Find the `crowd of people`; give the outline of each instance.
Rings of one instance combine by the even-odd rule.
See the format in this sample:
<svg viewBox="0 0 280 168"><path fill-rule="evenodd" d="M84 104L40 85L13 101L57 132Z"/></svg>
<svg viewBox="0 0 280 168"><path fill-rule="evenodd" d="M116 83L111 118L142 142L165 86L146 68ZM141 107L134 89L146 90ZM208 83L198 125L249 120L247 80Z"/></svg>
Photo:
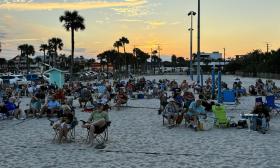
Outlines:
<svg viewBox="0 0 280 168"><path fill-rule="evenodd" d="M16 120L30 118L38 118L47 117L51 122L51 124L58 134L58 142L61 143L64 137L67 141L68 132L76 126L78 121L75 115L75 108L73 102L76 98L82 111L88 109L92 112L88 120L83 122L82 127L88 129L89 133L89 143L93 145L94 135L95 131L105 126L109 120L108 111L113 104L119 111L121 106L125 106L129 99L136 98L134 93L144 96L144 98L157 98L160 102L160 106L158 113L163 115L163 117L167 119L169 128L177 127L184 119L187 126L192 128L197 131L200 126L200 118L206 118L212 111L212 107L217 104L211 96L212 87L212 83L211 79L207 79L205 83L206 85L202 87L194 83L189 83L184 79L180 84L175 80L162 79L158 81L154 80L147 80L143 77L138 79L132 77L127 81L118 80L114 81L105 80L89 83L84 83L78 82L64 85L62 89L54 85L43 82L37 82L24 86L18 86L16 85L5 87L1 84L0 93L0 114L1 119L12 119ZM269 110L263 103L257 103L252 113L258 115L253 119L254 130L262 130L261 128L267 128L270 119ZM268 81L264 85L261 80L257 80L256 85L256 93L262 94L274 91L275 83ZM30 102L27 109L22 109L20 105L22 96L30 97ZM234 82L233 88L240 89L242 82ZM254 89L250 86L249 93L254 93ZM223 89L227 88L227 84L223 84ZM58 120L51 120L54 116ZM197 92L198 97L194 96Z"/></svg>
<svg viewBox="0 0 280 168"><path fill-rule="evenodd" d="M176 81L169 82L172 85L167 85L167 88L159 93L160 106L159 113L160 114L162 113L163 117L167 119L169 128L173 128L181 123L184 118L185 120L186 126L193 128L197 131L200 124L200 119L205 119L212 111L212 107L221 104L217 104L217 101L213 101L206 93L205 95L205 89L212 83L209 78L206 82L206 86L200 91L197 98L195 98L194 93L196 91L190 91L197 86L191 85L186 86L186 81L183 81L180 86ZM254 117L250 118L251 126L253 130L260 131L264 134L269 126L270 116L271 107L261 101L262 102L256 102L256 104L252 111L252 114L255 114ZM238 81L236 80L233 85L233 88L241 93L243 88L242 83L239 78ZM228 123L229 125L234 127L243 128L238 126L238 123ZM275 86L272 81L268 81L268 86ZM167 90L171 91L172 95L168 97ZM244 119L242 115L242 120ZM238 97L239 95L235 95Z"/></svg>

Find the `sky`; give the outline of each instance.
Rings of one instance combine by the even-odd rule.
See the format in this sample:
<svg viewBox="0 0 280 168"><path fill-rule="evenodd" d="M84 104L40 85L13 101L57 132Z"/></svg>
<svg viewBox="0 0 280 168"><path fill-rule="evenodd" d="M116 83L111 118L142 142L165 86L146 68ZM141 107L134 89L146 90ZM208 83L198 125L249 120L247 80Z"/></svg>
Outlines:
<svg viewBox="0 0 280 168"><path fill-rule="evenodd" d="M137 47L149 53L153 49L157 49L159 44L162 56L169 56L173 54L187 58L189 58L190 53L190 34L188 30L190 27L190 17L187 15L189 11L197 11L197 0L0 0L0 40L2 44L2 50L0 56L9 59L21 53L16 49L18 45L27 43L33 45L36 51L36 55L43 55L39 50L40 44L47 43L48 39L54 37L58 37L62 39L64 43L64 49L60 53L70 54L71 43L70 42L70 32L67 32L59 21L59 16L63 15L65 10L77 10L85 19L86 30L75 32L76 49L75 54L77 56L82 55L88 58L94 58L103 51L113 49L113 43L123 36L127 37L131 43L127 45L127 51L131 52L133 47ZM266 52L266 43L270 43L270 48L275 50L280 48L280 14L279 10L280 4L280 0L201 0L201 51L206 52L211 52L216 51L223 52L223 48L226 48L226 57L232 57L245 54L255 49L260 49ZM194 33L193 50L196 51L197 41L197 15L194 18Z"/></svg>

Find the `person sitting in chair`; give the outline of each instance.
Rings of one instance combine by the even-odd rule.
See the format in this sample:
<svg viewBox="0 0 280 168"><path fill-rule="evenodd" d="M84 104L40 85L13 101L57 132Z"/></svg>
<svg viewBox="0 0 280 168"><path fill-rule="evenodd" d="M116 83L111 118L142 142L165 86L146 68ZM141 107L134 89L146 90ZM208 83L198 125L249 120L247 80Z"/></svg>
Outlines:
<svg viewBox="0 0 280 168"><path fill-rule="evenodd" d="M185 120L189 122L193 127L195 131L197 131L197 127L199 123L199 115L203 115L207 116L206 115L203 105L202 107L202 100L199 99L195 101L190 104L189 108L187 113L185 113Z"/></svg>
<svg viewBox="0 0 280 168"><path fill-rule="evenodd" d="M3 101L5 102L5 106L8 112L8 116L13 116L15 120L16 119L24 119L26 118L26 114L24 113L20 107L20 105L21 101L16 99L15 97L10 97L8 101ZM17 100L17 104L16 106L16 102Z"/></svg>
<svg viewBox="0 0 280 168"><path fill-rule="evenodd" d="M90 146L93 146L94 138L95 131L102 128L102 127L106 126L106 124L109 120L109 118L108 113L104 111L104 105L100 103L97 104L97 109L91 113L90 117L89 117L88 121L83 123L82 128L86 128L89 129L89 142Z"/></svg>
<svg viewBox="0 0 280 168"><path fill-rule="evenodd" d="M34 95L33 95L30 102L30 113L34 116L32 117L36 117L36 115L39 115L41 107L41 102L38 97L37 97Z"/></svg>
<svg viewBox="0 0 280 168"><path fill-rule="evenodd" d="M81 92L79 100L80 108L81 108L83 107L82 103L84 103L84 107L87 107L86 106L87 102L90 101L92 105L93 103L93 99L91 93L91 91L85 87L85 88L82 89Z"/></svg>
<svg viewBox="0 0 280 168"><path fill-rule="evenodd" d="M263 133L265 133L267 126L268 128L268 123L270 119L269 111L264 105L262 102L256 102L256 104L254 110L253 109L252 114L256 114L259 115L255 118L253 118L253 124L254 130L261 131Z"/></svg>
<svg viewBox="0 0 280 168"><path fill-rule="evenodd" d="M116 96L115 103L116 101L116 106L119 107L123 104L127 103L128 97L125 92L121 89L117 95Z"/></svg>
<svg viewBox="0 0 280 168"><path fill-rule="evenodd" d="M250 85L249 88L249 93L254 96L258 95L257 94L257 91L254 85Z"/></svg>
<svg viewBox="0 0 280 168"><path fill-rule="evenodd" d="M171 98L171 99L164 109L163 113L162 114L163 116L167 118L168 122L168 127L172 127L176 125L175 122L177 121L177 117L179 116L180 109L174 98Z"/></svg>
<svg viewBox="0 0 280 168"><path fill-rule="evenodd" d="M186 80L183 80L183 81L180 86L180 89L183 91L187 91L189 88L189 86Z"/></svg>
<svg viewBox="0 0 280 168"><path fill-rule="evenodd" d="M65 138L66 143L67 141L67 136L70 129L73 128L74 125L71 124L73 124L74 116L72 112L70 107L65 106L63 109L63 113L62 116L61 116L59 121L53 125L53 128L58 130L58 143L62 143L62 140L64 136Z"/></svg>
<svg viewBox="0 0 280 168"><path fill-rule="evenodd" d="M61 105L60 104L57 100L55 100L53 96L51 96L49 101L46 103L41 111L41 116L42 114L42 112L45 111L47 112L47 117L52 117L53 113L58 112L60 108Z"/></svg>

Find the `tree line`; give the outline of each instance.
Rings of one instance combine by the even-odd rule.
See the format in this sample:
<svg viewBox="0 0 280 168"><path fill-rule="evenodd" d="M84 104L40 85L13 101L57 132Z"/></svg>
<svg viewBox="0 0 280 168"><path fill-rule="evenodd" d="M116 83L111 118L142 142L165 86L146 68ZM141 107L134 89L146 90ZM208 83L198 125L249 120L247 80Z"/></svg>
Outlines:
<svg viewBox="0 0 280 168"><path fill-rule="evenodd" d="M272 73L279 74L280 72L280 67L278 63L280 62L280 49L276 50L277 51L272 50L271 52L263 52L260 50L255 50L245 55L232 60L231 60L229 64L225 66L224 71L232 73L237 72L251 73L255 74L260 73Z"/></svg>

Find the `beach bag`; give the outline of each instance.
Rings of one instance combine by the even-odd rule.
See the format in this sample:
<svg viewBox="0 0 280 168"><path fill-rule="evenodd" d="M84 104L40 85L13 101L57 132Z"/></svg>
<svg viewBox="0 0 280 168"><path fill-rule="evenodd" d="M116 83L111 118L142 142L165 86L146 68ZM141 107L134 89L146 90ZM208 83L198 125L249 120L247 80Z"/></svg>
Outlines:
<svg viewBox="0 0 280 168"><path fill-rule="evenodd" d="M200 119L198 126L198 129L204 131L211 130L209 129L213 128L214 124L214 121L210 119L206 118L208 119Z"/></svg>

